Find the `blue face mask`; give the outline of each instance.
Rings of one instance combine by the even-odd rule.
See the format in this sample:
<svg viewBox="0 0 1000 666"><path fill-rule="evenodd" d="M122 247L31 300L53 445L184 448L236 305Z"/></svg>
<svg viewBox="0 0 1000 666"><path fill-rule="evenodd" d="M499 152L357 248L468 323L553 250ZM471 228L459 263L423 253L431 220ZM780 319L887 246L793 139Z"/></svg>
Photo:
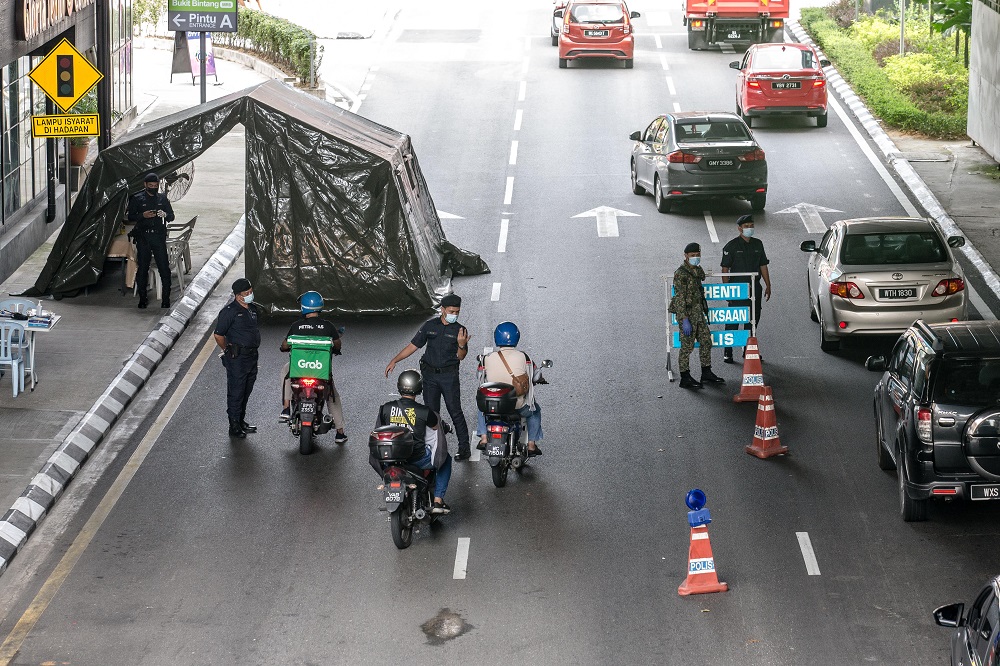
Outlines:
<svg viewBox="0 0 1000 666"><path fill-rule="evenodd" d="M250 294L244 297L243 296L244 303L249 304L253 303L254 301L254 296L252 292Z"/></svg>
<svg viewBox="0 0 1000 666"><path fill-rule="evenodd" d="M457 322L458 316L457 314L446 314L445 319L447 323L452 324Z"/></svg>
<svg viewBox="0 0 1000 666"><path fill-rule="evenodd" d="M754 228L750 227L742 228L742 232L744 236L748 238L752 238L754 235Z"/></svg>
<svg viewBox="0 0 1000 666"><path fill-rule="evenodd" d="M700 263L701 257L695 256L688 259L690 265L694 266L698 266Z"/></svg>

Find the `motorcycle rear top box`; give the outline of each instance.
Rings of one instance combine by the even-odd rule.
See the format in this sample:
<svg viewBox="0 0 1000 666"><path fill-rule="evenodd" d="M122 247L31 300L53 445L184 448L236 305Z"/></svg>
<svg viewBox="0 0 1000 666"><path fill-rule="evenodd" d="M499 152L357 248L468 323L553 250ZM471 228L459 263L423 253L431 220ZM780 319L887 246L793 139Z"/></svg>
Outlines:
<svg viewBox="0 0 1000 666"><path fill-rule="evenodd" d="M290 378L306 377L325 380L330 380L331 353L333 341L330 337L302 336L289 336L288 341L291 353L290 360Z"/></svg>
<svg viewBox="0 0 1000 666"><path fill-rule="evenodd" d="M507 415L515 413L516 409L517 396L513 385L497 382L489 382L481 385L476 395L477 407L486 415Z"/></svg>
<svg viewBox="0 0 1000 666"><path fill-rule="evenodd" d="M406 428L399 426L382 426L371 433L369 440L369 445L372 455L380 461L405 462L412 458L416 452L416 445L412 433Z"/></svg>

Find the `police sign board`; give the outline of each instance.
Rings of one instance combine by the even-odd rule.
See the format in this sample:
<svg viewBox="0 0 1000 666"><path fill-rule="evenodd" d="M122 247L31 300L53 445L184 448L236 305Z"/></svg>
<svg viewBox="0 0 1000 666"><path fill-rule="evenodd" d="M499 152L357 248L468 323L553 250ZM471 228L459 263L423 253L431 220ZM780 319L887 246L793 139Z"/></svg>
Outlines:
<svg viewBox="0 0 1000 666"><path fill-rule="evenodd" d="M713 347L745 347L749 338L750 331L744 330L723 330L719 331L710 331L712 337ZM674 330L673 335L672 344L673 348L677 349L681 348L680 335L679 331ZM700 345L695 340L695 348Z"/></svg>
<svg viewBox="0 0 1000 666"><path fill-rule="evenodd" d="M716 283L704 284L703 287L706 300L710 301L719 300L750 300L750 295L749 284L742 282L732 282L730 283ZM672 285L671 290L671 296L675 295L676 289Z"/></svg>
<svg viewBox="0 0 1000 666"><path fill-rule="evenodd" d="M103 78L103 74L94 67L65 37L27 75L60 109L67 112Z"/></svg>
<svg viewBox="0 0 1000 666"><path fill-rule="evenodd" d="M95 114L69 114L65 115L41 116L32 116L32 137L37 138L64 138L82 136L96 136L100 135L99 126L99 116Z"/></svg>
<svg viewBox="0 0 1000 666"><path fill-rule="evenodd" d="M237 32L237 13L236 0L168 0L168 31L179 31Z"/></svg>
<svg viewBox="0 0 1000 666"><path fill-rule="evenodd" d="M709 308L708 313L709 325L722 324L741 324L750 323L750 308L745 306L729 307ZM671 314L673 324L677 326L678 322L676 315Z"/></svg>

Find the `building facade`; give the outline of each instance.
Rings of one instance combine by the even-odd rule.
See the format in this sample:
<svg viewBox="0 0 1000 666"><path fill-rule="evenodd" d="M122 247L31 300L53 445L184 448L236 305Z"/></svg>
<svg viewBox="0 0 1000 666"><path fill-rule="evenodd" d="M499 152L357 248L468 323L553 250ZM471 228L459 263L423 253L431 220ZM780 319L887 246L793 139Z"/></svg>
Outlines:
<svg viewBox="0 0 1000 666"><path fill-rule="evenodd" d="M111 71L103 73L110 83L113 121L123 124L134 115L131 66L132 30L132 0L0 0L0 17L6 33L0 45L0 188L0 281L6 279L44 240L51 231L45 223L62 221L65 208L64 190L65 170L64 141L35 139L31 135L31 116L57 112L42 92L28 77L28 72L62 39L67 39L94 63L101 45L97 44L99 3L107 4L108 24L103 34L108 36Z"/></svg>
<svg viewBox="0 0 1000 666"><path fill-rule="evenodd" d="M968 135L996 161L1000 161L1000 0L973 0L972 27L970 49Z"/></svg>

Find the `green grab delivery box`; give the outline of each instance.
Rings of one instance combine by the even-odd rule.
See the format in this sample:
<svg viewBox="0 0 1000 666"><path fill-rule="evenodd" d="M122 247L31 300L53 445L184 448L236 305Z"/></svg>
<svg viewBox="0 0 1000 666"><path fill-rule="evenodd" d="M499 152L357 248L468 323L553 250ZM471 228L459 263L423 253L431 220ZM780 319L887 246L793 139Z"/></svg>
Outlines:
<svg viewBox="0 0 1000 666"><path fill-rule="evenodd" d="M289 336L287 340L290 348L290 378L308 377L325 380L329 380L331 375L331 358L333 339L328 337L300 336Z"/></svg>

